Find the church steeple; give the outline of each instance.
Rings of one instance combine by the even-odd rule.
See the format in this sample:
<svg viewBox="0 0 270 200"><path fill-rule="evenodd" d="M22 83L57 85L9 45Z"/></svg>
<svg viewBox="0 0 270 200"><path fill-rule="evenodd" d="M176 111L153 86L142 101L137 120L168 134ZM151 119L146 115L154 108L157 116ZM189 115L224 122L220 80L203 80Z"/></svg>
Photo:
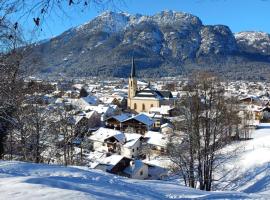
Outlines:
<svg viewBox="0 0 270 200"><path fill-rule="evenodd" d="M136 77L135 69L135 65L134 58L132 55L132 66L131 71L130 78L132 78Z"/></svg>
<svg viewBox="0 0 270 200"><path fill-rule="evenodd" d="M132 62L131 71L129 79L128 97L129 99L134 97L136 94L137 88L137 84L136 73L135 64L134 57L132 57Z"/></svg>

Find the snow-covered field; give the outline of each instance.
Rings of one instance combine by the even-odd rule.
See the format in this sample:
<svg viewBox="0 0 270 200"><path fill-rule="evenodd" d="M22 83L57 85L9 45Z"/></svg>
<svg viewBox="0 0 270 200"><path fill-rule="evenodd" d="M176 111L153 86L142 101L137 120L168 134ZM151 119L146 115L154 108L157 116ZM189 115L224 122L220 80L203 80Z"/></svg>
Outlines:
<svg viewBox="0 0 270 200"><path fill-rule="evenodd" d="M133 180L116 176L99 171L84 168L66 167L50 165L34 164L19 162L12 162L2 161L0 164L0 199L6 200L11 199L13 200L18 199L55 199L75 199L79 200L84 199L135 199L198 199L240 199L259 198L259 196L235 192L213 192L209 193L184 187L172 182L160 181L145 181Z"/></svg>
<svg viewBox="0 0 270 200"><path fill-rule="evenodd" d="M256 130L252 132L251 136L253 139L236 143L229 146L223 149L223 154L227 156L228 158L225 163L220 166L220 171L219 176L222 177L220 181L221 184L218 187L219 190L235 190L244 192L251 193L269 194L269 200L270 198L270 123L262 123Z"/></svg>
<svg viewBox="0 0 270 200"><path fill-rule="evenodd" d="M260 129L255 130L253 134L254 139L231 145L225 148L224 152L232 152L236 153L228 158L228 163L221 166L222 172L219 176L224 176L228 171L227 175L221 179L220 189L235 190L231 192L205 192L188 188L180 185L176 182L170 181L146 181L134 180L116 176L101 171L78 167L66 167L54 165L35 164L12 161L0 161L0 199L7 200L12 199L55 199L74 199L78 200L85 199L173 199L270 199L270 183L269 168L268 164L270 160L270 124L262 124ZM227 183L233 179L233 183Z"/></svg>

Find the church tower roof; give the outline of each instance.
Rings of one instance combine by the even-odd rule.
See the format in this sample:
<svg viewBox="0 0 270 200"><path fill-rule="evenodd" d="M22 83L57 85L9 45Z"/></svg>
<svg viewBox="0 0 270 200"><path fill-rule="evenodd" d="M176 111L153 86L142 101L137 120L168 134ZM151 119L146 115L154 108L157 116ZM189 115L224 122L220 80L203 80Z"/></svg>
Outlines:
<svg viewBox="0 0 270 200"><path fill-rule="evenodd" d="M135 68L134 56L133 58L132 56L132 65L130 77L132 78L136 77Z"/></svg>

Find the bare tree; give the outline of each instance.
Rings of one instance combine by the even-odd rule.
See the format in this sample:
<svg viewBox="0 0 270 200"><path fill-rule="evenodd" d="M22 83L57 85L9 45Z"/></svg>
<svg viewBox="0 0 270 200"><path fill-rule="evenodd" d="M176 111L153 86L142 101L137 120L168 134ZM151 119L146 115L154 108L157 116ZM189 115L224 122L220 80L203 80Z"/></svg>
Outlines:
<svg viewBox="0 0 270 200"><path fill-rule="evenodd" d="M54 111L55 119L56 117L54 130L53 133L58 136L54 142L57 142L57 145L60 150L60 154L63 156L63 164L66 166L70 164L73 164L73 156L74 152L73 141L75 137L75 131L74 127L73 116L67 111L63 108L57 107Z"/></svg>
<svg viewBox="0 0 270 200"><path fill-rule="evenodd" d="M198 187L202 190L210 191L214 180L214 172L218 157L217 152L221 148L230 142L239 122L237 114L238 112L231 98L225 98L223 87L216 77L207 73L200 73L192 77L186 89L186 96L178 106L181 114L184 118L184 122L181 129L185 134L183 138L179 141L173 140L168 145L168 153L173 163L177 166L185 181L186 185L196 188L198 183Z"/></svg>
<svg viewBox="0 0 270 200"><path fill-rule="evenodd" d="M8 139L11 145L14 141L13 133L20 133L23 139L24 126L19 114L21 110L20 103L25 97L23 92L24 81L21 64L22 59L25 55L23 48L26 44L24 41L22 32L23 27L22 22L31 19L34 26L33 31L41 30L45 21L53 16L53 13L59 16L68 16L68 11L67 7L71 6L84 9L91 6L95 9L104 9L108 6L114 6L116 2L118 3L121 1L109 0L28 0L0 0L0 69L1 73L0 80L0 159L3 158L5 139ZM42 116L42 113L38 113L41 107L32 105L31 109L34 111L31 116L36 123L35 130L36 134L35 143L39 145L40 139L39 137L42 130L40 126ZM35 161L40 162L40 145L33 147L35 150ZM8 150L11 156L13 149L13 144ZM22 145L24 141L20 140ZM8 135L6 132L10 131Z"/></svg>
<svg viewBox="0 0 270 200"><path fill-rule="evenodd" d="M12 116L16 110L17 106L23 97L22 90L23 80L21 76L19 75L20 71L20 64L21 56L16 51L12 51L7 54L0 56L0 69L1 73L0 82L0 158L2 158L4 152L4 148L3 144L5 139L6 133L8 129L15 125L14 119Z"/></svg>

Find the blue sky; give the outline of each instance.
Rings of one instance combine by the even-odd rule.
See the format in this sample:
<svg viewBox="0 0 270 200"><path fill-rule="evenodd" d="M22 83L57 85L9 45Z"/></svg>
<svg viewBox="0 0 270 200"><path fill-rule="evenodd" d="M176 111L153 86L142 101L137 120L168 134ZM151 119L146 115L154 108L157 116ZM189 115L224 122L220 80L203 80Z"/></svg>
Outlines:
<svg viewBox="0 0 270 200"><path fill-rule="evenodd" d="M270 33L270 0L124 0L125 3L118 4L116 8L110 8L111 10L127 12L133 14L139 13L141 14L152 15L163 10L171 10L188 12L199 17L204 24L212 25L215 24L221 24L228 25L233 32L252 30L257 31L262 31ZM80 8L68 7L66 9L68 16L60 17L53 15L52 19L48 19L44 25L43 23L43 29L38 39L49 38L58 35L68 29L84 23L92 19L102 12L102 9L88 8L82 12ZM24 26L30 27L31 23L27 22Z"/></svg>

